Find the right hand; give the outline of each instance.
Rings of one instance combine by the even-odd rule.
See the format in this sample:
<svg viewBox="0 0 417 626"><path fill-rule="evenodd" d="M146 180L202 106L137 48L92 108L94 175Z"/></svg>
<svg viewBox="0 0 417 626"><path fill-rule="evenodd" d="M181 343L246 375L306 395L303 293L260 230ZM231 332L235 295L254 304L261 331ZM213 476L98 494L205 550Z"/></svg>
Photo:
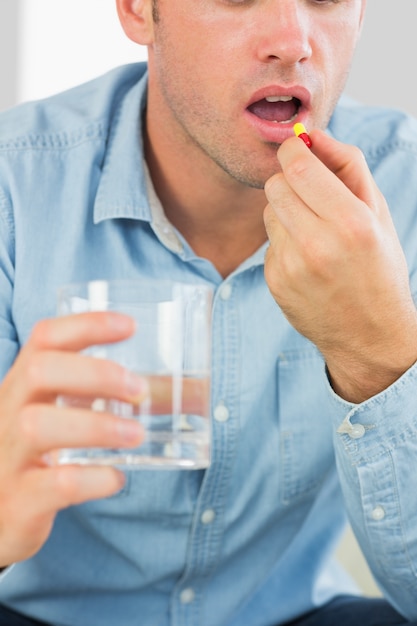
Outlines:
<svg viewBox="0 0 417 626"><path fill-rule="evenodd" d="M61 448L82 447L137 447L143 439L143 430L137 422L112 415L79 408L57 407L56 396L106 397L129 401L145 393L146 383L120 366L109 361L94 358L78 353L91 345L114 342L126 339L134 332L134 322L129 317L114 313L100 312L82 314L41 321L35 327L32 333L0 387L0 567L28 558L37 552L48 538L57 512L63 508L90 500L109 496L120 490L124 482L124 474L113 467L58 465L50 464L51 455Z"/></svg>
<svg viewBox="0 0 417 626"><path fill-rule="evenodd" d="M285 141L278 150L280 171L267 181L265 189L269 203L264 214L270 244L265 260L265 275L270 291L291 324L317 346L325 360L329 379L335 392L349 402L360 403L388 388L417 361L417 314L410 287L407 263L386 201L376 184L361 152L355 147L342 144L319 130L312 130L313 149L309 150L295 136Z"/></svg>

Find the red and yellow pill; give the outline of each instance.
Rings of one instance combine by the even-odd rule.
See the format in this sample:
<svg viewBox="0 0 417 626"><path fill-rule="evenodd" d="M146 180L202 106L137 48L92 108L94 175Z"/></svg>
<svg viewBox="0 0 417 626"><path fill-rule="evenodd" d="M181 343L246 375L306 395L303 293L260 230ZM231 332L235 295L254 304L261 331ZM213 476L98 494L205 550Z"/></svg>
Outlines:
<svg viewBox="0 0 417 626"><path fill-rule="evenodd" d="M312 148L312 143L311 139L306 130L304 125L301 123L296 123L293 127L294 132L296 136L300 138L305 143L308 148Z"/></svg>

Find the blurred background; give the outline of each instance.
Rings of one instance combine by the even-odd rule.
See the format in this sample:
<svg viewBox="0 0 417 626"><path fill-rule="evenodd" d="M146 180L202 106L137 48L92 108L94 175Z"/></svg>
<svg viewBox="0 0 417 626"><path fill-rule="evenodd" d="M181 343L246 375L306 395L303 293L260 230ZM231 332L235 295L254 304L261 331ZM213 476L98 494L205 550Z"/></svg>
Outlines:
<svg viewBox="0 0 417 626"><path fill-rule="evenodd" d="M89 79L119 64L146 59L146 50L127 40L118 22L114 0L12 0L0 0L0 111L23 101L44 97ZM346 90L348 94L365 103L393 106L403 109L417 116L417 96L413 94L415 90L412 63L416 57L417 45L414 20L410 17L417 0L368 0L366 19ZM366 594L377 595L378 591L350 530L339 547L338 555L346 567L354 576Z"/></svg>

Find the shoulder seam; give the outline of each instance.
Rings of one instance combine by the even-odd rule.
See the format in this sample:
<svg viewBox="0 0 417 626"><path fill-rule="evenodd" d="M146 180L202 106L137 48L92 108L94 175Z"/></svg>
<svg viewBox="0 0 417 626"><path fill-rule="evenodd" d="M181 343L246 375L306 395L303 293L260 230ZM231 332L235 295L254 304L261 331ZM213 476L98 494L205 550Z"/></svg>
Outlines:
<svg viewBox="0 0 417 626"><path fill-rule="evenodd" d="M71 131L64 131L52 133L27 134L16 138L4 141L0 141L0 151L5 152L27 150L64 150L75 147L89 141L96 139L101 139L107 133L107 125L102 120Z"/></svg>

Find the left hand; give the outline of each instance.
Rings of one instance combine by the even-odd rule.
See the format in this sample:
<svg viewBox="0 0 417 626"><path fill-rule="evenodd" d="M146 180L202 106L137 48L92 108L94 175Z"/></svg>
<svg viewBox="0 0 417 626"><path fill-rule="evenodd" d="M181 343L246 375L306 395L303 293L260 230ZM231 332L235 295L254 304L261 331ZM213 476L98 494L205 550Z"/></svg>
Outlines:
<svg viewBox="0 0 417 626"><path fill-rule="evenodd" d="M417 315L410 291L407 264L384 198L375 183L359 149L339 143L317 129L311 133L314 148L310 151L297 137L287 139L278 150L278 159L282 170L267 181L265 189L269 203L265 210L264 217L270 243L265 262L265 277L273 296L292 325L315 344L324 356L333 387L338 394L351 402L361 402L386 388L404 373L417 359Z"/></svg>

